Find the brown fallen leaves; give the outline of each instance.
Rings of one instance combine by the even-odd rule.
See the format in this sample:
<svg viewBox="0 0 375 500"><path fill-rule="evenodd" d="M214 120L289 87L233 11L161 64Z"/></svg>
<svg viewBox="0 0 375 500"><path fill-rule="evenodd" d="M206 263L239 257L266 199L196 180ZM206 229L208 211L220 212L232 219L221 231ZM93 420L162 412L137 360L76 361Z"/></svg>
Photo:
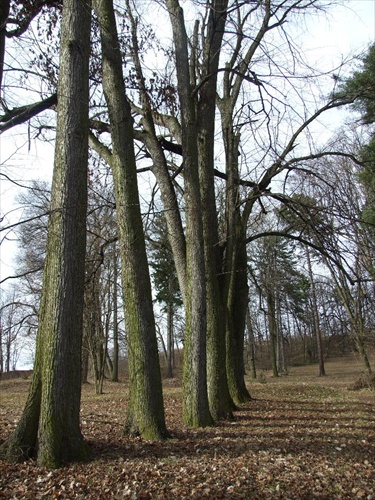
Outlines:
<svg viewBox="0 0 375 500"><path fill-rule="evenodd" d="M19 464L10 464L0 461L0 498L13 499L51 499L55 498L76 499L182 499L186 498L231 499L308 499L312 498L331 499L359 498L375 500L375 392L365 390L358 393L348 390L328 376L324 380L313 377L301 377L298 371L277 381L270 377L265 385L250 381L250 390L254 399L236 412L234 420L223 422L212 428L194 430L185 428L181 422L181 388L175 383L165 382L165 402L167 423L173 438L162 443L131 439L121 434L126 410L126 388L124 384L106 383L104 396L94 396L92 385L83 388L82 429L94 455L90 463L69 465L58 470L49 471L39 467L31 461ZM0 442L6 438L15 426L28 390L29 381L20 380L0 381L1 406L0 411Z"/></svg>

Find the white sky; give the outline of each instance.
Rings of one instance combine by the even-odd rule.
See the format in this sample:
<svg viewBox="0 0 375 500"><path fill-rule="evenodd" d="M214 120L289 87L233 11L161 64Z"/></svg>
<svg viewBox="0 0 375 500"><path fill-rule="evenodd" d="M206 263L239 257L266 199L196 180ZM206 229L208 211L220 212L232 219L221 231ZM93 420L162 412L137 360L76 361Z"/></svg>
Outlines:
<svg viewBox="0 0 375 500"><path fill-rule="evenodd" d="M310 60L321 68L329 69L337 65L350 54L357 53L366 50L367 46L375 40L375 0L348 0L345 6L333 6L328 15L316 17L308 23L308 27L302 29L298 41L307 53ZM51 179L53 163L53 147L48 144L44 144L32 141L29 146L26 126L16 131L12 130L0 136L0 167L2 172L16 179L22 184L27 184L34 179ZM1 224L1 228L22 219L22 213L16 207L14 200L18 190L11 184L0 177L1 215L7 214ZM17 249L15 243L3 240L5 233L0 232L0 281L13 273L13 259Z"/></svg>

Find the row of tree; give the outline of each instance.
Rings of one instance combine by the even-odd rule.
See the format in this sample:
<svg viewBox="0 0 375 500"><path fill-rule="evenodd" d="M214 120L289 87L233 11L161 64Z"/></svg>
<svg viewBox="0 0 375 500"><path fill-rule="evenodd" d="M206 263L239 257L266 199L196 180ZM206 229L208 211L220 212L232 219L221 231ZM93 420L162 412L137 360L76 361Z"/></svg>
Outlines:
<svg viewBox="0 0 375 500"><path fill-rule="evenodd" d="M373 239L370 222L362 217L364 204L371 208L371 185L362 186L356 178L362 166L354 140L337 139L321 146L312 141L313 125L324 113L351 102L368 103L368 89L354 86L355 76L346 85L334 83L323 103L314 91L316 82L326 76L308 67L288 31L287 22L297 22L307 13L322 9L323 2L316 0L266 0L247 3L212 0L203 5L193 2L183 10L178 0L167 0L158 10L163 21L159 37L168 29L174 46L166 47L148 23L141 4L127 0L115 8L112 0L71 0L16 4L8 0L3 3L0 39L3 114L0 119L2 133L31 118L36 124L37 135L49 134L51 109L57 109L54 170L49 206L45 256L40 306L36 308L38 328L33 378L28 399L18 426L0 451L11 460L36 455L39 463L54 467L67 460L85 459L88 453L78 425L84 340L91 354L99 393L108 358L116 380L116 354L110 359L106 345L111 334L115 352L119 344L118 281L121 289L129 379L129 402L125 430L152 440L169 436L165 424L155 316L145 234L143 195L152 202L147 221L156 207L163 213L165 228L155 242L155 230L147 240L157 256L153 277L159 299L169 306L169 356L172 360L173 309L179 298L167 248L171 253L184 310L183 419L188 426L207 426L222 418L230 418L236 405L250 399L244 380L244 331L252 331L257 320L249 308L249 275L253 291L266 306L275 376L282 367L281 325L288 317L293 301L301 301L308 283L322 376L324 372L322 339L313 260L319 255L320 263L328 272L345 309L357 347L370 371L364 335L372 326ZM28 47L38 71L23 69L22 78L38 78L43 94L38 102L10 108L13 93L7 91L16 71L5 59L5 38L15 39L22 48L25 34L36 27L39 45L49 47L42 56L34 45ZM307 276L295 271L285 239L295 240L307 263ZM147 171L156 188L140 196L139 171ZM99 164L105 163L112 172L103 180L99 174ZM92 155L88 172L88 143ZM56 51L61 30L59 61ZM263 246L253 246L263 236Z"/></svg>

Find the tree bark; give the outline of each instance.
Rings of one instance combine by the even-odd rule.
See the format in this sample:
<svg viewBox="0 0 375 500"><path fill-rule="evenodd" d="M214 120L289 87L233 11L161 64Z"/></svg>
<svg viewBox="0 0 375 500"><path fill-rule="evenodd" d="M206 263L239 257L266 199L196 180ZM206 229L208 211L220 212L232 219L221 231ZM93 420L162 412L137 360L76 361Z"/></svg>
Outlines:
<svg viewBox="0 0 375 500"><path fill-rule="evenodd" d="M233 132L233 124L230 110L222 103L221 107L222 115L222 129L226 158L226 171L228 179L226 189L226 243L225 247L222 292L226 310L226 363L229 391L234 403L242 403L251 399L244 380L244 366L243 357L244 335L248 297L247 270L247 255L245 237L245 224L242 220L237 203L239 194L239 181L238 160L240 135Z"/></svg>
<svg viewBox="0 0 375 500"><path fill-rule="evenodd" d="M247 252L245 243L245 239L237 236L238 240L238 246L235 258L235 272L233 302L230 310L231 320L229 324L230 328L227 332L227 336L230 336L232 345L231 350L232 356L227 355L227 371L232 374L230 378L228 374L228 383L231 395L235 403L243 403L250 400L251 396L246 386L244 377L245 373L244 360L244 340L246 320L246 316L249 292L247 270Z"/></svg>
<svg viewBox="0 0 375 500"><path fill-rule="evenodd" d="M129 371L129 405L125 431L134 434L138 434L147 439L162 439L168 436L165 424L162 388L149 274L139 199L133 139L133 123L130 107L126 97L122 69L122 61L112 0L95 0L95 6L100 26L102 50L103 85L111 127L112 149L111 166L114 180L120 253L122 264L122 282L125 320L127 332Z"/></svg>
<svg viewBox="0 0 375 500"><path fill-rule="evenodd" d="M225 335L225 320L226 312L219 284L222 257L219 244L218 220L215 195L214 160L215 126L217 79L217 73L222 41L225 29L227 6L227 0L218 0L212 2L206 25L206 33L204 39L204 53L201 65L208 77L199 90L199 99L196 105L198 110L198 151L200 184L201 188L204 246L206 274L207 332L207 373L209 404L212 417L216 420L232 417L233 402L230 396L226 373L225 354L226 350Z"/></svg>
<svg viewBox="0 0 375 500"><path fill-rule="evenodd" d="M88 130L88 70L91 14L89 2L82 3L78 0L65 0L63 9L58 94L58 118L51 202L51 214L49 219L47 249L33 380L28 398L18 426L8 441L2 447L8 458L19 459L36 455L39 464L49 467L57 467L66 461L86 459L88 454L80 429L81 361L81 351L83 319L85 250L86 236Z"/></svg>
<svg viewBox="0 0 375 500"><path fill-rule="evenodd" d="M167 305L167 365L166 378L173 378L173 357L174 335L174 308L172 302Z"/></svg>
<svg viewBox="0 0 375 500"><path fill-rule="evenodd" d="M207 388L206 357L206 306L205 263L203 241L202 208L198 169L197 128L197 119L190 78L187 34L185 29L183 11L177 0L167 0L166 4L171 22L175 48L177 76L181 110L182 149L184 161L185 198L186 208L186 266L187 270L186 311L186 326L184 352L183 381L183 416L185 423L194 427L211 425L213 421L209 409Z"/></svg>

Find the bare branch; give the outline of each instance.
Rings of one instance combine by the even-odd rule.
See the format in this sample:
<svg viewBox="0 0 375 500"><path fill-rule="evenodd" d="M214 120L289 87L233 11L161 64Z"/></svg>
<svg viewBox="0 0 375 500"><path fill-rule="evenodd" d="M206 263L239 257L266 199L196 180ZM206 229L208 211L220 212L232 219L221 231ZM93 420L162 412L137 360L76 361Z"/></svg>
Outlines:
<svg viewBox="0 0 375 500"><path fill-rule="evenodd" d="M278 231L267 231L260 233L251 236L246 239L247 244L258 239L271 236L278 236L287 238L292 240L297 241L307 246L312 248L327 259L332 262L344 273L348 280L353 286L354 282L352 278L344 268L341 263L328 252L321 246L314 243L306 239L299 235L294 235L288 232Z"/></svg>
<svg viewBox="0 0 375 500"><path fill-rule="evenodd" d="M36 103L12 109L13 110L7 110L5 114L0 117L0 134L12 128L17 125L24 123L35 116L44 111L51 108L57 104L57 94L53 94L45 99Z"/></svg>
<svg viewBox="0 0 375 500"><path fill-rule="evenodd" d="M38 272L42 270L44 268L42 267L38 267L40 268L30 270L18 275L15 275L9 276L1 280L0 283L1 284L11 279L18 279Z"/></svg>

